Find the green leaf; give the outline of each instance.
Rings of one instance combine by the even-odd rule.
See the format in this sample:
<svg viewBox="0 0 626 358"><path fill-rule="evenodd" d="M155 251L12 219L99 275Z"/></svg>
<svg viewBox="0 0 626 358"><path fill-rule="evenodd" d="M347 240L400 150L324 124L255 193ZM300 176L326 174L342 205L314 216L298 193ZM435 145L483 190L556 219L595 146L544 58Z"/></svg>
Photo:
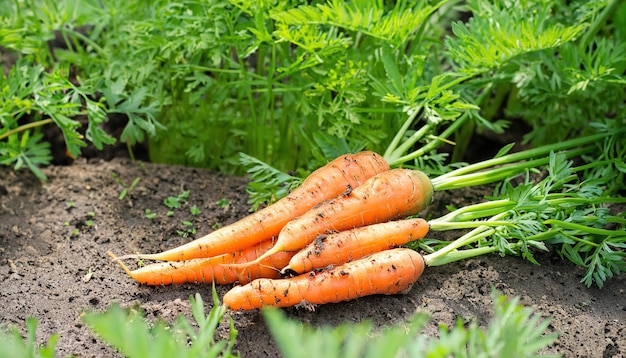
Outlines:
<svg viewBox="0 0 626 358"><path fill-rule="evenodd" d="M207 317L204 312L205 306L200 296L190 297L191 308L197 329L184 316L179 316L175 324L171 326L159 319L152 325L148 324L140 311L123 309L117 304L113 304L103 313L87 313L83 318L89 327L102 339L128 357L235 357L231 352L236 334L231 332L230 341L222 340L215 340L216 330L226 310L224 306L220 305L214 287L213 290L214 303Z"/></svg>
<svg viewBox="0 0 626 358"><path fill-rule="evenodd" d="M515 143L511 143L507 145L506 145L500 149L496 155L493 157L496 158L501 157L510 152L510 150L514 147Z"/></svg>
<svg viewBox="0 0 626 358"><path fill-rule="evenodd" d="M462 357L534 357L556 340L558 333L545 333L551 320L542 318L540 314L534 313L532 309L521 306L517 297L509 300L504 296L499 295L493 290L494 315L486 329L480 328L475 320L466 326L459 320L458 325L450 331L446 326L441 327L437 338L418 334L428 322L428 316L420 312L406 322L375 331L371 322L362 322L358 324L344 324L337 327L320 327L314 328L306 324L286 318L285 314L275 309L263 309L263 316L283 356L287 358L296 357L379 357L384 356L445 357L449 356Z"/></svg>
<svg viewBox="0 0 626 358"><path fill-rule="evenodd" d="M257 210L261 204L267 205L285 196L294 188L299 185L302 179L292 176L277 169L257 159L243 153L241 153L239 158L241 165L245 166L252 181L248 185L247 191L250 196L249 202L252 206L251 210Z"/></svg>
<svg viewBox="0 0 626 358"><path fill-rule="evenodd" d="M459 21L452 23L452 31L455 36L446 38L446 44L454 60L459 64L464 72L471 73L479 73L495 67L500 67L509 61L520 55L558 46L573 40L584 28L583 24L568 26L550 22L551 3L545 2L530 3L523 1L514 1L505 5L484 0L470 1L470 9L474 15L465 23Z"/></svg>
<svg viewBox="0 0 626 358"><path fill-rule="evenodd" d="M43 133L36 132L31 135L31 131L24 131L21 136L17 133L8 137L6 143L0 142L0 164L9 165L13 165L15 170L19 170L24 166L28 167L36 177L42 180L47 180L46 176L39 168L40 165L48 165L52 159L50 152L50 143L43 141Z"/></svg>
<svg viewBox="0 0 626 358"><path fill-rule="evenodd" d="M35 318L30 317L26 319L26 339L22 338L22 334L16 327L11 327L9 331L0 328L0 351L4 356L11 357L53 358L56 356L56 344L58 340L58 334L54 334L49 337L45 345L41 346L37 343L36 336L37 322Z"/></svg>
<svg viewBox="0 0 626 358"><path fill-rule="evenodd" d="M396 60L391 54L393 50L390 46L384 46L381 50L381 54L380 58L383 64L388 78L391 84L392 92L396 97L403 98L405 97L405 85L399 69L397 65Z"/></svg>

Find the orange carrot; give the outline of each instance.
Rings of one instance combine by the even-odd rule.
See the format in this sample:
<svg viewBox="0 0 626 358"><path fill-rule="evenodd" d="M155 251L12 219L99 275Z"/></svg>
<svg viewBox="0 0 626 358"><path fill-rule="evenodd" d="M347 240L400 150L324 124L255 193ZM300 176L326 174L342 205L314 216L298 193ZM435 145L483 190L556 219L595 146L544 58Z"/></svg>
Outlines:
<svg viewBox="0 0 626 358"><path fill-rule="evenodd" d="M287 266L281 271L285 274L299 274L323 268L331 265L336 266L385 250L393 248L424 237L428 233L429 227L428 223L419 217L413 219L394 221L360 227L327 235L320 235L310 244L293 256Z"/></svg>
<svg viewBox="0 0 626 358"><path fill-rule="evenodd" d="M353 261L319 273L310 273L286 279L257 279L243 286L237 286L230 290L223 298L224 305L233 310L249 310L266 306L285 307L301 304L321 304L351 300L357 298L369 295L380 294L390 295L408 292L414 283L421 275L424 269L424 260L420 254L412 250L404 248L397 248L373 254L365 258Z"/></svg>
<svg viewBox="0 0 626 358"><path fill-rule="evenodd" d="M428 177L422 172L406 169L394 169L378 174L347 194L325 202L289 222L280 232L275 246L257 259L247 264L252 264L270 255L283 251L297 251L309 244L319 235L392 220L416 214L431 202L433 191L432 185Z"/></svg>
<svg viewBox="0 0 626 358"><path fill-rule="evenodd" d="M240 268L225 266L225 264L244 263L255 259L274 245L272 239L255 246L238 252L220 255L215 257L194 259L181 262L162 262L148 265L132 271L110 252L108 254L117 261L127 274L138 282L148 285L164 285L190 283L211 283L228 284L237 282L242 283L247 283L254 279L262 277L273 278L280 278L280 269L286 265L295 253L283 252L268 257L256 265Z"/></svg>
<svg viewBox="0 0 626 358"><path fill-rule="evenodd" d="M171 261L182 261L196 258L211 257L247 248L276 236L288 221L301 215L316 205L324 201L335 197L360 185L369 178L381 172L388 170L389 166L381 156L373 152L365 151L355 154L349 154L341 156L315 171L296 189L287 196L270 206L254 213L232 224L221 228L193 241L175 248L156 254L147 254L127 255L119 258L136 258Z"/></svg>

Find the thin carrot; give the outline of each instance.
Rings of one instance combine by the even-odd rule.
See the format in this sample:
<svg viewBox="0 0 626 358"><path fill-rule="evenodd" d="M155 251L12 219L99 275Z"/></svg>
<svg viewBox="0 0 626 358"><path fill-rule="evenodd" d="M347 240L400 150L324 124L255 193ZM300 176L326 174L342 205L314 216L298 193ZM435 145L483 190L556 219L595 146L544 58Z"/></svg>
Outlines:
<svg viewBox="0 0 626 358"><path fill-rule="evenodd" d="M162 262L148 265L132 271L128 269L124 263L109 251L109 256L116 260L128 275L140 283L148 285L164 285L190 283L209 283L213 282L221 284L240 283L247 283L254 279L263 277L272 278L280 278L280 269L286 265L295 253L289 252L282 252L268 257L256 265L240 268L224 266L228 264L248 262L258 257L274 245L272 239L255 246L238 252L220 255L215 257L194 259L181 262Z"/></svg>
<svg viewBox="0 0 626 358"><path fill-rule="evenodd" d="M257 279L243 286L237 286L227 292L223 299L224 305L233 310L250 310L267 306L282 307L294 306L300 304L321 304L351 300L368 295L381 294L390 295L408 292L414 283L421 275L424 269L424 260L420 254L410 249L398 248L373 254L365 258L353 261L319 273L310 273L286 279Z"/></svg>
<svg viewBox="0 0 626 358"><path fill-rule="evenodd" d="M393 221L360 227L327 235L320 235L310 244L293 256L287 266L282 269L282 274L300 274L333 265L339 265L385 250L393 248L424 237L429 232L429 224L421 218L414 218L405 220Z"/></svg>
<svg viewBox="0 0 626 358"><path fill-rule="evenodd" d="M232 224L221 228L193 241L175 248L156 254L145 254L127 255L119 258L136 258L171 261L181 261L198 258L211 257L247 248L276 236L285 225L292 219L301 215L316 205L326 200L333 198L358 186L374 175L389 169L388 165L380 155L370 151L365 151L355 154L348 154L341 156L315 171L296 189L287 196L270 206L254 213Z"/></svg>
<svg viewBox="0 0 626 358"><path fill-rule="evenodd" d="M289 222L280 232L275 246L257 259L247 264L252 264L278 252L285 251L297 251L314 241L317 236L335 231L341 231L396 219L416 214L431 202L433 193L433 188L428 177L422 172L406 169L394 169L378 174L347 194L323 203Z"/></svg>

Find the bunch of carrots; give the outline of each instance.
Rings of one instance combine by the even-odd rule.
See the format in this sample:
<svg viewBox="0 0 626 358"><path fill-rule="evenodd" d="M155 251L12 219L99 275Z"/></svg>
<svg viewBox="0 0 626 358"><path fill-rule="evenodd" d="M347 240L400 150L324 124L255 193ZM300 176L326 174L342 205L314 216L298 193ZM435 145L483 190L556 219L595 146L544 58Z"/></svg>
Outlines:
<svg viewBox="0 0 626 358"><path fill-rule="evenodd" d="M434 191L493 182L547 162L547 154L559 149L568 149L563 155L570 157L582 154L589 149L582 146L603 137L596 135L497 158L462 168L431 180L421 171L399 168L391 169L383 157L370 151L344 155L313 172L299 187L277 202L238 221L181 246L156 254L135 254L118 257L109 252L130 277L143 284L158 285L197 283L238 284L223 297L224 305L234 310L247 310L269 306L283 307L338 302L375 294L389 295L407 292L421 275L430 261L416 251L402 246L425 236L438 221L428 222L415 216L431 202ZM130 271L121 260L129 258L165 261L149 265ZM521 161L525 164L511 167L502 164ZM495 166L489 173L476 173L481 169Z"/></svg>

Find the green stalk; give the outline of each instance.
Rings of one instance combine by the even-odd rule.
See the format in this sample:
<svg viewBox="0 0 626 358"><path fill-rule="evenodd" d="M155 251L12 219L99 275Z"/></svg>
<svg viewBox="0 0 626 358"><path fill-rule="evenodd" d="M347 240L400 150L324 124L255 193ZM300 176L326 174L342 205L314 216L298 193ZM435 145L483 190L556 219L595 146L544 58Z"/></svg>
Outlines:
<svg viewBox="0 0 626 358"><path fill-rule="evenodd" d="M487 237L496 232L494 228L488 226L490 222L497 222L504 218L508 213L504 212L494 216L481 224L483 224L455 240L449 244L433 253L427 255L423 258L428 266L434 266L441 265L441 260L452 252L457 250L457 249Z"/></svg>
<svg viewBox="0 0 626 358"><path fill-rule="evenodd" d="M558 234L561 233L561 230L555 229L549 229L545 231L537 234L526 237L526 241L544 241L550 239L554 237Z"/></svg>
<svg viewBox="0 0 626 358"><path fill-rule="evenodd" d="M487 237L491 235L495 232L495 229L485 226L481 226L460 237L446 246L434 252L423 257L426 265L429 266L437 266L452 262L448 259L453 256L457 256L462 255L462 258L470 258L476 256L476 254L470 256L463 253L469 251L472 249L458 251L457 249L471 243ZM497 249L494 247L485 247L489 249ZM456 260L460 260L461 258L457 258Z"/></svg>
<svg viewBox="0 0 626 358"><path fill-rule="evenodd" d="M437 179L441 180L452 177L457 177L464 174L473 173L477 172L479 170L499 165L503 165L524 160L530 159L535 157L548 155L551 152L561 151L577 147L595 142L608 136L614 133L602 133L583 137L530 149L515 153L509 154L463 167L442 175L437 178ZM617 133L624 132L626 129L617 131Z"/></svg>
<svg viewBox="0 0 626 358"><path fill-rule="evenodd" d="M442 231L451 230L466 229L484 227L511 226L515 228L515 224L509 221L478 221L456 222L449 222L429 221L430 231Z"/></svg>
<svg viewBox="0 0 626 358"><path fill-rule="evenodd" d="M440 266L446 264L479 256L491 253L498 251L497 247L491 246L482 247L469 249L451 252L444 256L433 258L431 254L423 256L426 265L430 267L435 266Z"/></svg>
<svg viewBox="0 0 626 358"><path fill-rule="evenodd" d="M573 172L577 172L586 170L602 166L607 166L615 164L617 162L614 160L603 160L599 161L596 161L582 165L573 168Z"/></svg>
<svg viewBox="0 0 626 358"><path fill-rule="evenodd" d="M53 119L45 119L47 120L42 120L25 124L23 125L8 131L2 134L0 134L0 140L1 140L8 137L13 134L33 128L39 127L48 124L53 123Z"/></svg>
<svg viewBox="0 0 626 358"><path fill-rule="evenodd" d="M590 234L615 237L616 236L626 236L626 231L611 230L596 228L591 227L580 224L573 223L555 219L549 219L542 222L546 225L552 225L561 227L566 229L589 233Z"/></svg>
<svg viewBox="0 0 626 358"><path fill-rule="evenodd" d="M402 154L406 152L422 138L430 134L436 123L427 123L416 131L413 135L400 145L399 144L412 123L427 101L425 100L420 105L415 108L413 112L405 122L400 130L393 139L383 156L392 167L416 158L437 147L442 143L438 140L430 141L427 149L422 149L403 156ZM467 120L467 112L454 121L442 135L436 136L440 138L446 138L453 133L457 131L459 126ZM444 91L473 77L472 75L467 75L455 79L447 83L443 86L439 88L439 91Z"/></svg>
<svg viewBox="0 0 626 358"><path fill-rule="evenodd" d="M535 148L527 151L520 152L467 166L450 172L433 179L432 183L434 190L446 190L487 184L499 181L513 176L519 174L528 169L535 168L549 163L549 157L545 157L524 162L520 161L532 157L529 152L535 152ZM571 150L564 153L568 158L582 154L593 149L592 147L584 147L577 149ZM488 167L487 162L493 162L492 166L506 164L510 165L498 168L480 172L475 171ZM519 163L511 164L516 158L521 158ZM558 145L549 145L545 147L554 147ZM567 148L559 146L560 150ZM567 142L562 142L558 144L563 144ZM502 158L506 158L503 160L497 160Z"/></svg>
<svg viewBox="0 0 626 358"><path fill-rule="evenodd" d="M561 205L569 203L584 204L594 204L617 203L626 203L626 197L609 197L587 198L581 198L561 197L567 194L562 194L556 198L551 194L548 195L549 199L545 201L552 205Z"/></svg>
<svg viewBox="0 0 626 358"><path fill-rule="evenodd" d="M404 136L404 135L411 125L413 121L417 116L421 108L416 108L415 110L406 120L395 136L386 150L383 156L388 162L391 160L392 154L396 149L398 145Z"/></svg>
<svg viewBox="0 0 626 358"><path fill-rule="evenodd" d="M267 126L263 126L262 131L263 134L259 149L260 150L259 154L267 162L276 162L275 158L269 158L275 155L275 153L268 153L267 149L269 147L268 142L272 141L275 136L273 132L274 126L278 127L275 122L275 96L273 92L274 86L274 75L276 71L276 45L271 45L271 51L270 64L267 76L267 89L265 109L267 116L263 115L263 121L270 124ZM281 153L281 157L290 157L285 153ZM279 163L285 169L285 163Z"/></svg>
<svg viewBox="0 0 626 358"><path fill-rule="evenodd" d="M414 133L395 150L389 156L385 156L385 158L391 167L400 163L397 158L400 154L405 152L409 150L412 146L425 136L430 133L434 126L432 123L427 123Z"/></svg>
<svg viewBox="0 0 626 358"><path fill-rule="evenodd" d="M96 51L101 58L109 59L108 58L109 53L100 46L95 42L88 37L77 31L72 30L63 28L61 28L66 44L70 40L66 37L66 33L70 33L73 36L78 38L91 47Z"/></svg>
<svg viewBox="0 0 626 358"><path fill-rule="evenodd" d="M576 243L575 249L581 256L577 259L569 259L578 265L586 267L589 275L595 272L603 273L594 267L580 262L590 259L597 260L597 256L602 254L607 240L614 240L621 246L626 235L626 230L622 229L612 230L601 227L594 227L598 221L626 226L626 218L619 216L598 217L593 211L582 217L577 216L577 222L569 222L567 218L580 212L602 206L607 203L626 203L626 197L607 197L606 194L595 193L593 197L583 197L577 192L579 181L577 176L571 173L591 168L588 164L571 168L571 160L564 169L555 174L556 178L549 176L520 193L510 192L501 195L500 199L467 206L453 211L429 222L430 231L474 228L452 242L425 239L418 245L428 253L423 256L426 266L436 266L491 253L512 254L521 255L532 262L537 263L529 250L533 248L545 249L544 241L557 238L562 242ZM447 188L443 184L474 185L491 181L506 174L548 163L552 155L532 159L527 153L541 153L545 148L510 155L505 166L476 173L471 172L448 177L438 183L433 179L434 185L442 184L436 189ZM596 146L585 146L570 150L561 155L569 157L583 153ZM511 157L529 159L522 163L508 163ZM598 161L599 165L610 165L611 161ZM619 265L623 262L620 257L612 259ZM568 141L567 146L580 143L580 141ZM585 137L583 143L589 142L590 137ZM604 136L590 136L595 140ZM487 221L479 220L491 216ZM482 167L482 162L474 168ZM462 183L454 183L459 179Z"/></svg>
<svg viewBox="0 0 626 358"><path fill-rule="evenodd" d="M609 17L615 13L617 6L622 2L619 0L611 0L607 5L599 16L595 20L588 29L582 38L579 45L581 49L585 50L589 45L600 29L605 24Z"/></svg>
<svg viewBox="0 0 626 358"><path fill-rule="evenodd" d="M448 223L454 221L463 221L472 220L492 216L506 211L514 207L517 203L508 199L503 199L501 200L494 200L466 206L455 210L437 219L430 221L431 225L434 223Z"/></svg>
<svg viewBox="0 0 626 358"><path fill-rule="evenodd" d="M394 159L390 156L389 158L385 157L392 168L394 167L424 155L430 151L436 148L446 139L456 131L469 117L469 112L465 112L464 114L449 125L441 134L436 137L436 139L429 142L417 150L403 156ZM415 144L413 142L411 145Z"/></svg>

